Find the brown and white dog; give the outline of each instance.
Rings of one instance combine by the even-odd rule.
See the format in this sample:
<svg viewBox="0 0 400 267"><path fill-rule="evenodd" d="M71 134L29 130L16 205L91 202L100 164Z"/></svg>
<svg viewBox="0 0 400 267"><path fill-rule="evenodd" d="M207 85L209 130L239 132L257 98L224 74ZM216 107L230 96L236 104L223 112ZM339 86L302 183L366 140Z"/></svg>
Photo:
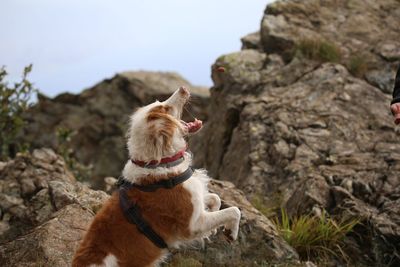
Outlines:
<svg viewBox="0 0 400 267"><path fill-rule="evenodd" d="M156 102L141 108L132 115L127 144L131 160L126 163L122 175L126 182L139 185L147 185L169 179L185 172L191 165L192 158L190 153L185 151L187 144L184 137L190 133L196 133L202 126L202 122L198 120L187 123L180 120L183 108L190 96L189 90L181 86L170 98L163 102ZM144 192L135 188L130 189L127 193L129 199L139 207L142 216L169 247L176 247L182 244L206 237L222 225L232 240L237 238L241 213L237 207L231 207L220 210L221 201L218 195L209 193L207 189L207 182L209 178L204 170L195 170L190 178L170 189L160 188L153 192ZM135 224L129 223L124 215L119 202L119 193L115 192L96 215L73 259L72 267L107 266L134 267L157 266L168 253L168 249L160 248L142 233L138 229ZM181 153L184 159L176 166L163 166L152 168L148 168L136 162L161 162L166 158L170 158Z"/></svg>

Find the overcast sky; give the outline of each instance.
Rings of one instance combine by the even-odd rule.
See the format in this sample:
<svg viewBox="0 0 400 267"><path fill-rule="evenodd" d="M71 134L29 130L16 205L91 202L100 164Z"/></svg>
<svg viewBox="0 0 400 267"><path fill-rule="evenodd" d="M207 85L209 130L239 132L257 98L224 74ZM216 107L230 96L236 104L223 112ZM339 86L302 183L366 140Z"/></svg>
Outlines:
<svg viewBox="0 0 400 267"><path fill-rule="evenodd" d="M131 70L177 71L193 84L211 86L210 67L218 56L239 50L241 46L240 38L249 33L258 30L265 7L272 0L111 0L0 0L0 25L2 25L0 45L0 66L5 64L12 80L19 77L24 66L34 63L31 79L40 90L51 97L64 91L77 92L119 72Z"/></svg>

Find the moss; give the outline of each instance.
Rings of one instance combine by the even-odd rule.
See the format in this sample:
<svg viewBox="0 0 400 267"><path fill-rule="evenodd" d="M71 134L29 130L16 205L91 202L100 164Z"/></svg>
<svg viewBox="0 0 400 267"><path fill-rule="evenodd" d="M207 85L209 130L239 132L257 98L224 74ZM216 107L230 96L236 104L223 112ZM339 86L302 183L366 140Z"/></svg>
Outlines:
<svg viewBox="0 0 400 267"><path fill-rule="evenodd" d="M309 59L318 61L323 62L339 62L341 58L341 53L339 48L333 43L324 40L316 39L303 39L296 45L295 52L295 56L302 56Z"/></svg>
<svg viewBox="0 0 400 267"><path fill-rule="evenodd" d="M178 254L179 255L174 256L174 257L171 262L166 266L168 267L201 267L202 265L202 263L195 259L189 257L185 257Z"/></svg>
<svg viewBox="0 0 400 267"><path fill-rule="evenodd" d="M253 197L250 202L251 202L252 205L265 216L268 217L272 215L274 211L275 207L271 207L271 205L267 205L267 204L262 195L258 194L254 196Z"/></svg>
<svg viewBox="0 0 400 267"><path fill-rule="evenodd" d="M347 65L348 69L350 72L352 74L357 77L363 77L367 71L368 69L368 62L365 56L361 55L353 55L352 58L351 56Z"/></svg>

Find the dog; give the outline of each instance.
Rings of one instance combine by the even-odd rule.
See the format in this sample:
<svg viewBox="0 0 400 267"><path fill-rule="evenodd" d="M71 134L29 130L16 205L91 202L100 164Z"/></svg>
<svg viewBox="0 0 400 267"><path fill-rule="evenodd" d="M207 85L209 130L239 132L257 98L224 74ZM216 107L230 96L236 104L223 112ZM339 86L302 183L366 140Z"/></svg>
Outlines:
<svg viewBox="0 0 400 267"><path fill-rule="evenodd" d="M78 249L75 254L72 267L106 266L133 267L158 266L168 254L168 248L177 247L183 244L202 239L223 226L224 232L230 240L236 240L238 233L241 214L237 207L231 207L220 210L221 201L218 195L208 192L207 183L210 179L207 175L205 170L195 170L191 168L192 156L187 147L186 136L197 133L202 127L202 122L196 119L192 122L185 122L181 120L182 111L190 96L189 90L184 87L180 87L164 102L157 101L139 109L131 116L127 145L130 158L125 165L119 185L120 189L113 194L96 215Z"/></svg>

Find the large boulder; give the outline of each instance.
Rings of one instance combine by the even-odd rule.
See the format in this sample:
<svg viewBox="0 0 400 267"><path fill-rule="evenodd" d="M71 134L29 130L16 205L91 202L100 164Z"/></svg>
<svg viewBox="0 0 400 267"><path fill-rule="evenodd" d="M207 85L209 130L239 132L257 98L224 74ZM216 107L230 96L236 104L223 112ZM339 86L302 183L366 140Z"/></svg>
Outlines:
<svg viewBox="0 0 400 267"><path fill-rule="evenodd" d="M88 225L96 211L101 207L102 203L108 198L107 194L101 191L95 191L78 182L71 174L62 158L49 149L34 150L33 154L18 155L14 160L2 164L0 171L0 209L1 213L0 228L0 266L70 266L73 255Z"/></svg>
<svg viewBox="0 0 400 267"><path fill-rule="evenodd" d="M118 74L111 79L107 79L77 95L68 93L61 94L53 99L40 95L37 103L27 114L26 119L28 123L21 137L23 141L29 143L32 148L51 147L63 154L71 152L62 150L72 150L72 156L84 165L91 166L91 184L98 188L103 188L103 176L119 176L122 168L127 159L127 153L125 136L130 115L137 108L152 102L157 99L161 101L167 99L179 86L186 86L191 89L193 97L193 103L189 108L189 112L184 114L185 119L192 120L191 114L195 114L200 119L207 121L207 104L209 93L207 88L193 86L179 75L174 73L152 72L126 72ZM70 136L57 137L57 132L70 132Z"/></svg>
<svg viewBox="0 0 400 267"><path fill-rule="evenodd" d="M257 72L253 76L245 74L245 77L236 77L237 72L233 69L227 74L214 73L214 75L225 75L212 90L211 111L214 115L197 140L202 148L195 149L196 163L206 167L214 177L231 181L249 193L256 192L269 193L278 189L280 184L287 185L287 181L301 180L313 173L323 177L338 176L341 181L349 176L370 183L377 191L382 190L386 192L399 184L396 173L399 162L398 150L400 146L388 108L390 98L377 89L364 81L354 77L341 65L328 63L315 67L310 71L305 67L301 68L303 75L292 72L297 78L294 83L279 81L284 74L292 67L303 67L301 62L293 62L286 66L272 69L270 74L266 69L258 71L247 68L249 72ZM229 65L223 56L215 65ZM250 52L244 51L235 59L239 61ZM276 81L266 81L272 77L276 77ZM246 57L247 61L254 62L251 57Z"/></svg>
<svg viewBox="0 0 400 267"><path fill-rule="evenodd" d="M0 209L1 213L0 230L0 266L16 267L33 266L70 266L74 252L77 248L89 224L97 211L108 197L104 191L95 191L76 181L66 167L64 161L51 150L47 149L34 150L33 154L18 155L14 160L0 164ZM203 248L189 249L185 251L174 252L174 259L179 256L188 257L202 266L250 266L255 263L270 262L297 261L298 257L296 252L279 236L272 223L252 206L246 199L245 195L231 183L211 180L210 185L211 191L220 195L223 201L223 207L234 205L239 207L243 213L238 240L230 244L222 233L212 237L212 241L204 244Z"/></svg>
<svg viewBox="0 0 400 267"><path fill-rule="evenodd" d="M202 248L198 246L193 249L187 248L173 256L172 262L176 258L194 259L196 262L200 262L200 266L259 266L266 263L271 263L297 262L298 256L294 249L289 246L278 234L273 224L259 211L250 204L243 192L237 189L232 183L225 181L211 180L209 184L210 191L219 195L222 201L222 208L232 206L236 206L240 208L242 215L238 240L232 243L228 243L222 232L212 237Z"/></svg>

